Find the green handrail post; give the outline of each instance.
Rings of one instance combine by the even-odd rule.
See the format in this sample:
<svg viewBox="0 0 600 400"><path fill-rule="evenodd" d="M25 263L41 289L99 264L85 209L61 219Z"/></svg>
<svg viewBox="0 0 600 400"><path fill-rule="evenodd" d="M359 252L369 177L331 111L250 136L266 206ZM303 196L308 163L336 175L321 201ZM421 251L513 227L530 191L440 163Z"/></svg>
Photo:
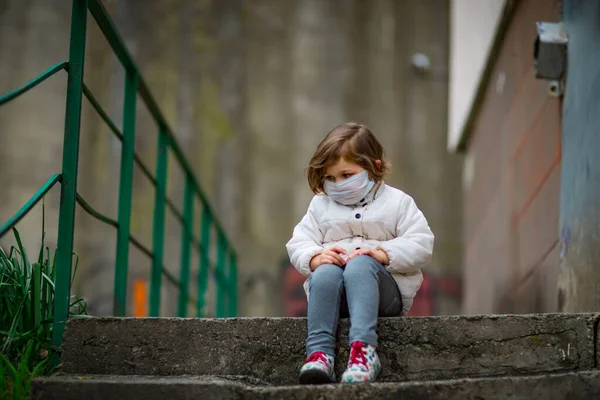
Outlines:
<svg viewBox="0 0 600 400"><path fill-rule="evenodd" d="M210 235L212 220L212 215L206 204L203 204L203 211L201 225L199 268L197 280L198 284L197 313L197 317L202 317L205 305L205 300L210 264L210 256L209 252L210 246Z"/></svg>
<svg viewBox="0 0 600 400"><path fill-rule="evenodd" d="M230 249L229 256L229 293L228 312L229 310L228 317L235 317L237 314L237 262L236 257L234 251Z"/></svg>
<svg viewBox="0 0 600 400"><path fill-rule="evenodd" d="M136 70L126 70L123 113L123 140L121 158L120 179L118 209L118 219L119 227L117 233L117 241L114 290L114 298L113 311L115 316L124 316L126 312L129 246L133 177L133 169L135 134L136 108L138 78Z"/></svg>
<svg viewBox="0 0 600 400"><path fill-rule="evenodd" d="M190 263L192 236L192 229L194 217L194 213L193 209L194 203L194 191L193 182L190 177L186 175L184 194L183 216L181 249L180 286L178 304L178 317L187 317L187 312L189 289Z"/></svg>
<svg viewBox="0 0 600 400"><path fill-rule="evenodd" d="M68 77L66 101L66 112L63 148L61 192L56 256L57 268L55 283L55 297L52 338L53 345L57 347L61 345L66 321L69 313L71 276L74 230L77 186L77 176L82 102L82 88L84 68L87 13L87 0L74 0L72 6Z"/></svg>
<svg viewBox="0 0 600 400"><path fill-rule="evenodd" d="M217 238L217 265L215 273L216 281L216 318L226 317L226 307L227 301L228 283L226 279L225 267L226 257L226 245L223 233L219 230Z"/></svg>
<svg viewBox="0 0 600 400"><path fill-rule="evenodd" d="M168 160L168 138L162 125L159 129L157 148L156 177L154 218L153 225L153 250L154 256L152 263L150 286L149 311L150 316L158 317L160 308L161 273L163 268L164 248L165 208L166 203Z"/></svg>

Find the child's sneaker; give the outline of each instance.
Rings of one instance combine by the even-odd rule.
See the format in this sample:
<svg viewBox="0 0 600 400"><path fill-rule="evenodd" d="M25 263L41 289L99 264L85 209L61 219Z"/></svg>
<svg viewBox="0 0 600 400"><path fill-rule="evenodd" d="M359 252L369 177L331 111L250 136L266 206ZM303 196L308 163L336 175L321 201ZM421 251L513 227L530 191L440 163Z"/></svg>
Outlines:
<svg viewBox="0 0 600 400"><path fill-rule="evenodd" d="M306 362L301 369L299 378L300 384L322 384L335 382L334 363L334 357L321 352L313 352L306 360Z"/></svg>
<svg viewBox="0 0 600 400"><path fill-rule="evenodd" d="M349 361L346 369L342 376L341 383L361 382L374 381L381 369L381 363L374 346L370 345L366 345L361 342L357 341L352 343L350 353Z"/></svg>

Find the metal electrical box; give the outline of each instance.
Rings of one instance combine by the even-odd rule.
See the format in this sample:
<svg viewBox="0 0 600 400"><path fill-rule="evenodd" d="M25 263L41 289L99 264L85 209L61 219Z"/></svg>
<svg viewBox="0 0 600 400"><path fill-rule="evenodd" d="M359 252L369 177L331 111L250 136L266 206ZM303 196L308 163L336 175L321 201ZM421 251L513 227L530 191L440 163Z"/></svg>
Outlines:
<svg viewBox="0 0 600 400"><path fill-rule="evenodd" d="M534 60L536 71L536 78L551 80L558 80L562 78L566 70L567 61L567 51L568 35L562 23L536 22L537 32L537 36L534 47Z"/></svg>

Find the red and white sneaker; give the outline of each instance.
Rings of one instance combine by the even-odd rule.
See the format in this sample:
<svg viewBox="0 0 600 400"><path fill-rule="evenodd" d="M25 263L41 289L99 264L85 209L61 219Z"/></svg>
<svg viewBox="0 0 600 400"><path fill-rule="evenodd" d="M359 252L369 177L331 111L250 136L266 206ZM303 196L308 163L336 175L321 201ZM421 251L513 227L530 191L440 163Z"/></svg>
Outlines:
<svg viewBox="0 0 600 400"><path fill-rule="evenodd" d="M334 361L334 357L322 352L313 352L306 360L306 362L301 369L299 378L300 384L323 384L335 382Z"/></svg>
<svg viewBox="0 0 600 400"><path fill-rule="evenodd" d="M381 363L374 346L365 344L359 341L355 341L351 345L349 361L346 369L342 376L341 381L342 383L363 382L369 382L375 380L381 369Z"/></svg>

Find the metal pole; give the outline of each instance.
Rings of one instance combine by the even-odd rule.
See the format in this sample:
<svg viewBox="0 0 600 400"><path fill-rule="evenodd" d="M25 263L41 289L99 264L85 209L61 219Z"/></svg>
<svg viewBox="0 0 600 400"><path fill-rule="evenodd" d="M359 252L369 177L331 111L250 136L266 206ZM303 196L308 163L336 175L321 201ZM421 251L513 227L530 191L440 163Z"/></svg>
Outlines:
<svg viewBox="0 0 600 400"><path fill-rule="evenodd" d="M121 156L120 181L118 209L118 223L115 274L113 311L115 316L124 316L126 311L129 246L133 176L136 108L138 77L135 70L126 70L123 122L123 140Z"/></svg>
<svg viewBox="0 0 600 400"><path fill-rule="evenodd" d="M194 202L194 190L193 183L189 176L186 176L185 190L184 195L183 217L181 249L180 289L179 293L178 310L178 317L187 317L187 309L189 289L190 263L192 236L192 231L194 216L193 208Z"/></svg>
<svg viewBox="0 0 600 400"><path fill-rule="evenodd" d="M210 267L210 257L209 253L210 245L210 232L212 221L212 215L205 204L204 206L201 224L200 251L200 262L198 276L198 287L197 310L197 316L202 318L204 309L206 291L208 284L208 274Z"/></svg>
<svg viewBox="0 0 600 400"><path fill-rule="evenodd" d="M70 300L70 289L74 231L77 184L78 159L81 115L82 97L82 87L84 67L87 12L87 0L73 0L72 7L70 45L68 79L66 105L65 132L63 146L62 175L58 233L56 256L56 267L55 292L52 343L57 347L61 345L66 321L68 317Z"/></svg>
<svg viewBox="0 0 600 400"><path fill-rule="evenodd" d="M159 315L160 307L160 301L161 281L163 264L164 246L165 211L167 183L168 157L168 138L162 126L159 131L158 140L156 172L155 204L153 228L153 249L154 257L152 261L150 292L149 305L150 315L155 317Z"/></svg>

